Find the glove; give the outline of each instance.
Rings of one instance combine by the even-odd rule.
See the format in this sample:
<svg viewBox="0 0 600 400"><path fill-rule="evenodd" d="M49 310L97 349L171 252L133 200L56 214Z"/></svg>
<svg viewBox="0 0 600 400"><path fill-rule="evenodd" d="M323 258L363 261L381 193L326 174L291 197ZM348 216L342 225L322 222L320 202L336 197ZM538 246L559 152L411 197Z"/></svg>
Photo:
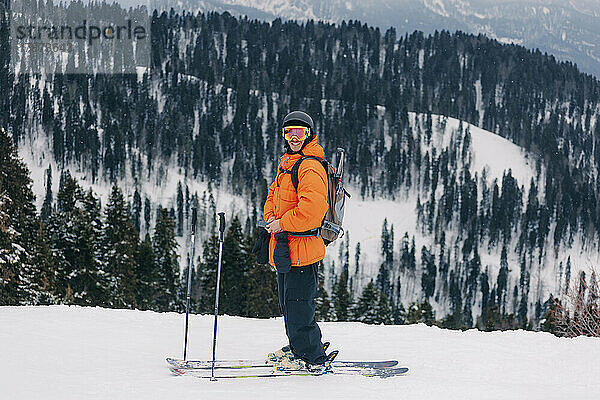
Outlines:
<svg viewBox="0 0 600 400"><path fill-rule="evenodd" d="M267 264L269 261L269 247L270 235L264 227L260 227L258 235L257 240L251 252L252 254L256 254L256 262L259 264Z"/></svg>
<svg viewBox="0 0 600 400"><path fill-rule="evenodd" d="M276 241L273 258L278 273L286 273L290 272L291 268L291 260L289 252L288 232L283 231L275 234L274 236Z"/></svg>

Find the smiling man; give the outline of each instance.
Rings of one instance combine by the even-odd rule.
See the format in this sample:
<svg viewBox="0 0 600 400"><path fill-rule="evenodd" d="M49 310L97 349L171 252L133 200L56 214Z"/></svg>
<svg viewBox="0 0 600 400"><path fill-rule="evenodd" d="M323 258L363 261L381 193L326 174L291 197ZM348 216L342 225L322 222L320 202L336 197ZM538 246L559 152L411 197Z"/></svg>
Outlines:
<svg viewBox="0 0 600 400"><path fill-rule="evenodd" d="M328 180L326 172L322 164L313 158L304 159L299 163L297 189L292 182L292 167L304 156L311 156L322 159L324 155L323 149L318 143L313 121L309 115L301 111L295 111L288 114L283 121L282 134L285 140L286 153L281 158L276 178L269 188L269 192L264 207L264 218L267 223L267 231L271 233L269 248L269 263L277 268L278 296L289 344L276 352L269 354L268 358L285 368L294 370L305 369L313 373L320 373L324 371L331 357L327 357L321 338L321 332L315 320L315 298L317 294L318 276L318 266L325 255L325 243L319 235L319 227L328 208L327 195Z"/></svg>

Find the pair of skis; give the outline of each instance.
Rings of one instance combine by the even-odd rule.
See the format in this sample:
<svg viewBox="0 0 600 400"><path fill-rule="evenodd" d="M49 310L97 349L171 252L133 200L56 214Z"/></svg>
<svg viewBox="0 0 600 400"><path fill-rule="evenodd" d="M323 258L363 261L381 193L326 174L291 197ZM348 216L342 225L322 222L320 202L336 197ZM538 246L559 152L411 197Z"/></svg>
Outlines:
<svg viewBox="0 0 600 400"><path fill-rule="evenodd" d="M384 378L403 375L408 372L408 368L402 367L396 367L398 363L396 360L378 361L332 361L331 368L318 375L305 370L291 370L279 369L272 364L268 364L263 360L216 360L213 367L222 372L215 378L224 378L228 379L239 378L254 378L292 376L348 375L354 375ZM212 368L212 361L186 361L178 359L168 358L166 360L172 373L176 375L194 376L200 378L212 378L208 373Z"/></svg>

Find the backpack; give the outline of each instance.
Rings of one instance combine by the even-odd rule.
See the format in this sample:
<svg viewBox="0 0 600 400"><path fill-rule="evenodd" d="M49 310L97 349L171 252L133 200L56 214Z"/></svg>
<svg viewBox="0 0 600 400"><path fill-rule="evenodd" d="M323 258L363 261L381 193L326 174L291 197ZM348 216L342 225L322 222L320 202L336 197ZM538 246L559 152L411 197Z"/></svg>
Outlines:
<svg viewBox="0 0 600 400"><path fill-rule="evenodd" d="M344 149L338 147L337 151L338 159L338 166L337 170L327 161L315 156L303 156L295 162L290 171L292 183L297 192L298 188L299 180L298 176L300 164L307 159L313 159L319 161L324 168L326 172L328 180L328 209L325 215L320 228L302 233L289 233L295 236L321 236L326 246L343 235L344 231L342 227L345 207L345 196L352 197L345 189L343 185Z"/></svg>

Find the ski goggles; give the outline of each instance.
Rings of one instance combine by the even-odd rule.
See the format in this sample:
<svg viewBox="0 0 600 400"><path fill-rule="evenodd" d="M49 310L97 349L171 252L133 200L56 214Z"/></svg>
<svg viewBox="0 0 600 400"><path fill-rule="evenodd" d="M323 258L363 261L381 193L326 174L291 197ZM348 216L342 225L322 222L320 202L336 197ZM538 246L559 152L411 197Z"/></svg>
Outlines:
<svg viewBox="0 0 600 400"><path fill-rule="evenodd" d="M310 134L310 128L303 126L286 126L282 128L283 136L285 140L289 141L295 137L301 141L306 139Z"/></svg>

